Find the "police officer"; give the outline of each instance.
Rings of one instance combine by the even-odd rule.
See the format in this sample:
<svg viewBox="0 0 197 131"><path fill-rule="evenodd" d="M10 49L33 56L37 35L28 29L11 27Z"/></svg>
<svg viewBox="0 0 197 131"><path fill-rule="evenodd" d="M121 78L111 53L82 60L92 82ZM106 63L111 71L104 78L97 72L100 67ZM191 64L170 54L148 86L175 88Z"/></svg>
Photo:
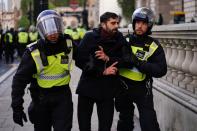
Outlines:
<svg viewBox="0 0 197 131"><path fill-rule="evenodd" d="M38 33L35 26L33 25L32 24L29 28L29 43L33 43L33 42L37 41L38 37Z"/></svg>
<svg viewBox="0 0 197 131"><path fill-rule="evenodd" d="M29 39L28 34L25 29L26 28L20 27L18 31L17 38L18 53L18 54L21 59L24 52L26 47L29 43Z"/></svg>
<svg viewBox="0 0 197 131"><path fill-rule="evenodd" d="M70 26L69 26L65 28L64 33L65 34L67 34L71 36L72 38L72 30Z"/></svg>
<svg viewBox="0 0 197 131"><path fill-rule="evenodd" d="M9 64L9 62L13 63L14 59L14 55L13 57L14 53L14 47L13 34L9 31L11 30L7 30L5 34L3 36L3 47L5 52L5 56L6 64Z"/></svg>
<svg viewBox="0 0 197 131"><path fill-rule="evenodd" d="M23 97L26 86L30 83L30 88L32 99L32 101L29 107L29 116L30 120L34 125L34 131L51 131L52 126L55 131L71 131L72 126L73 106L70 88L69 89L70 75L70 66L71 61L69 56L72 49L72 43L71 38L67 35L63 35L63 24L61 16L53 10L43 10L37 18L37 27L39 34L41 37L38 41L31 44L27 47L22 58L21 62L15 75L13 79L11 97L12 95L12 101L11 105L13 110L13 119L16 124L23 126L23 121L27 121L23 106Z"/></svg>
<svg viewBox="0 0 197 131"><path fill-rule="evenodd" d="M111 131L112 124L114 111L114 98L119 90L120 84L119 78L117 74L117 66L121 63L117 63L121 57L122 56L121 51L124 45L126 45L126 41L123 36L118 30L119 22L119 18L117 14L110 12L106 12L100 17L101 27L93 29L93 31L86 33L79 46L77 50L76 65L82 69L82 73L77 89L76 93L78 94L78 113L79 131L91 131L91 118L94 104L96 104L99 123L99 128L98 126L99 131Z"/></svg>
<svg viewBox="0 0 197 131"><path fill-rule="evenodd" d="M13 28L11 28L10 31L11 35L12 33L13 39L13 54L15 59L15 54L17 47L17 43L16 39L17 37L17 33L15 29Z"/></svg>
<svg viewBox="0 0 197 131"><path fill-rule="evenodd" d="M154 109L153 99L152 86L153 81L152 77L160 78L166 74L167 70L165 55L162 47L157 40L149 36L151 34L151 30L153 26L154 20L154 15L152 11L146 7L142 7L135 10L132 16L132 22L134 33L127 36L128 43L130 47L130 68L125 68L119 69L119 72L122 77L121 79L124 81L128 89L127 91L128 95L127 97L122 97L122 99L117 99L116 105L120 112L119 121L118 120L117 131L132 131L134 126L133 125L133 112L134 108L133 103L136 103L139 113L139 118L142 131L160 131L159 125L157 121L156 113Z"/></svg>
<svg viewBox="0 0 197 131"><path fill-rule="evenodd" d="M80 41L80 36L78 31L77 30L77 22L74 20L72 20L71 23L71 30L72 28L71 36L73 40L73 45L74 43L77 47L79 45Z"/></svg>
<svg viewBox="0 0 197 131"><path fill-rule="evenodd" d="M2 37L3 39L3 31L4 30L0 29L0 60L2 60L3 48Z"/></svg>
<svg viewBox="0 0 197 131"><path fill-rule="evenodd" d="M80 40L83 39L84 36L86 32L86 29L82 26L84 25L79 25L77 29L77 30L79 34Z"/></svg>

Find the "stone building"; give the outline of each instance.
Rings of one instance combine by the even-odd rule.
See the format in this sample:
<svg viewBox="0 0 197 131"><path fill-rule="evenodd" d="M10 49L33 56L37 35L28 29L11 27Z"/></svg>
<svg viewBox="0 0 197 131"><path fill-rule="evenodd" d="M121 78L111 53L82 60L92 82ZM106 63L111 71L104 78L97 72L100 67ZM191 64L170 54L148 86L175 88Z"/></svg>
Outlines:
<svg viewBox="0 0 197 131"><path fill-rule="evenodd" d="M136 8L144 6L151 8L155 13L157 19L159 15L160 12L162 14L163 18L163 24L173 24L174 14L177 12L183 12L185 15L185 22L191 22L192 17L196 22L197 20L197 0L136 0Z"/></svg>
<svg viewBox="0 0 197 131"><path fill-rule="evenodd" d="M3 3L1 3L0 5L4 4L2 5L4 5L4 7L2 6L4 8L1 8L0 12L1 28L5 29L16 28L17 28L17 23L19 18L19 14L20 4L19 4L21 0L11 0L7 1L7 4Z"/></svg>
<svg viewBox="0 0 197 131"><path fill-rule="evenodd" d="M105 12L110 11L108 12L113 12L121 16L122 16L122 11L118 4L117 0L94 0L95 2L93 3L95 3L93 12L95 13L95 17L92 17L95 19L93 19L95 23L95 26L98 26L99 22L99 17ZM120 25L121 27L127 25L127 24L124 18L122 18Z"/></svg>
<svg viewBox="0 0 197 131"><path fill-rule="evenodd" d="M97 20L99 17L98 18L99 14L99 10L96 5L98 5L96 4L100 1L96 0L87 0L87 5L88 13L88 17L89 27L92 28L98 25L99 20Z"/></svg>

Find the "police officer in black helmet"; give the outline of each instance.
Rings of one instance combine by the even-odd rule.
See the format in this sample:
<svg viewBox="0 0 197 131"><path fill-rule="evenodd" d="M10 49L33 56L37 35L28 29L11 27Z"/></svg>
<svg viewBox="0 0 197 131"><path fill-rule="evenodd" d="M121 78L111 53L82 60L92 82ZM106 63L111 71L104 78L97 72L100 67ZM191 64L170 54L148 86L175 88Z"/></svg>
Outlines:
<svg viewBox="0 0 197 131"><path fill-rule="evenodd" d="M37 22L37 28L41 37L39 40L29 45L28 46L25 51L20 64L16 73L13 79L11 97L12 95L12 101L11 105L13 110L13 119L16 124L23 126L23 121L27 121L26 115L23 109L23 97L26 86L30 83L30 89L32 100L29 109L29 117L30 121L34 124L34 131L51 131L53 126L54 131L71 131L72 126L73 106L70 88L69 89L70 73L69 75L71 61L72 43L71 38L67 35L63 35L63 24L62 19L58 13L52 10L45 10L38 15Z"/></svg>
<svg viewBox="0 0 197 131"><path fill-rule="evenodd" d="M119 120L117 126L117 131L132 131L134 127L133 122L134 111L134 107L133 103L136 103L139 113L139 118L142 131L160 131L159 125L157 121L156 113L154 109L152 86L153 81L152 77L160 78L166 74L167 70L165 55L162 47L157 40L149 36L151 34L151 30L153 26L154 20L154 15L152 11L146 7L142 7L135 10L132 16L132 22L134 33L127 36L126 38L130 47L130 68L123 68L119 69L119 73L121 77L122 81L124 81L126 87L128 88L127 92L127 96L118 98L116 100L116 109L120 112L119 116Z"/></svg>

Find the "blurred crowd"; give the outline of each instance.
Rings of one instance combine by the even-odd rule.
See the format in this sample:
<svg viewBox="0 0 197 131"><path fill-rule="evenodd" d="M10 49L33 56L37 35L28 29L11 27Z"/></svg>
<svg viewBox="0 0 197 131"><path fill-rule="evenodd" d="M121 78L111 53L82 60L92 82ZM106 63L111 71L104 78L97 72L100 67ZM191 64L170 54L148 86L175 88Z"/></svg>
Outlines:
<svg viewBox="0 0 197 131"><path fill-rule="evenodd" d="M1 29L0 32L0 62L8 64L12 64L15 60L15 59L19 59L20 60L27 45L32 43L38 40L39 38L39 34L37 31L36 27L33 25L32 25L28 28L20 27L17 29L12 28L4 30ZM86 29L81 25L79 25L74 21L72 21L70 26L65 27L64 32L65 34L69 34L73 40L74 45L78 45L85 34L86 33Z"/></svg>
<svg viewBox="0 0 197 131"><path fill-rule="evenodd" d="M26 47L29 44L36 41L38 38L38 33L35 26L32 25L28 28L30 29L23 28L25 27L20 27L17 29L12 28L4 30L1 29L0 32L0 60L7 64L9 64L13 63L15 59L21 58Z"/></svg>

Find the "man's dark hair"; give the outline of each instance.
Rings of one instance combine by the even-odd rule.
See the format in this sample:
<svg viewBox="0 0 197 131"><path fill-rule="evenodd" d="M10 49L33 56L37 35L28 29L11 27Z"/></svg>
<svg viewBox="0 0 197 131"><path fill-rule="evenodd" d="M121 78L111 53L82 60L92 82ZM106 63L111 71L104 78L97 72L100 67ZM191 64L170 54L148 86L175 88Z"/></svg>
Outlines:
<svg viewBox="0 0 197 131"><path fill-rule="evenodd" d="M100 16L100 21L101 23L106 22L111 18L115 19L120 17L115 13L111 12L105 12L104 14Z"/></svg>

